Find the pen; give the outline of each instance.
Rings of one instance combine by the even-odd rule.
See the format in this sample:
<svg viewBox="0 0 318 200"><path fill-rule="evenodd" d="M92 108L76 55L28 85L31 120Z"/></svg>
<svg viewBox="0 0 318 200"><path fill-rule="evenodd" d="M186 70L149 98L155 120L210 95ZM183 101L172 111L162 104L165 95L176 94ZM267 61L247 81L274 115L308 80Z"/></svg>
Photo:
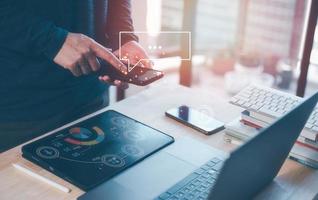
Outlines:
<svg viewBox="0 0 318 200"><path fill-rule="evenodd" d="M49 179L39 175L40 174L37 174L26 168L17 164L13 163L13 167L33 177L50 185L66 193L68 193L72 190L68 188L53 181Z"/></svg>

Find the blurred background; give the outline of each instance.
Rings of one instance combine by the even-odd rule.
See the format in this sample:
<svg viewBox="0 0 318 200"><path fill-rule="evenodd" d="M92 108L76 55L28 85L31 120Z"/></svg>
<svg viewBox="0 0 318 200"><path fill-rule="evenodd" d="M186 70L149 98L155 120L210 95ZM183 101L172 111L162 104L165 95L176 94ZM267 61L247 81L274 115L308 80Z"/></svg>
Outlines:
<svg viewBox="0 0 318 200"><path fill-rule="evenodd" d="M145 31L150 33L139 36L140 42L148 51L151 57L155 58L155 68L164 71L166 75L161 81L167 84L180 84L191 87L217 92L222 96L231 96L250 83L254 83L269 86L301 96L310 94L318 89L318 31L316 27L317 18L312 18L312 0L178 0L132 0L132 8L135 31ZM179 59L185 55L189 44L186 40L175 37L162 38L154 33L161 31L191 31L191 61ZM126 91L113 91L113 96L119 100L137 93L145 88L132 86ZM149 51L149 40L156 46L162 51ZM309 62L307 75L306 62Z"/></svg>

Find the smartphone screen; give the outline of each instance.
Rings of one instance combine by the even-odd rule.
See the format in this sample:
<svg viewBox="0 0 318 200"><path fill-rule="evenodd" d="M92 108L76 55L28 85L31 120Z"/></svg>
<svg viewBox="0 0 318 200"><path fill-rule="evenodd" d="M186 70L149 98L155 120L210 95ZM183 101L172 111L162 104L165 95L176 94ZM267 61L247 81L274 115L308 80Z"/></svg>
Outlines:
<svg viewBox="0 0 318 200"><path fill-rule="evenodd" d="M163 77L163 72L156 70L137 66L128 73L128 75L125 80L127 81L125 82L132 83L138 85L147 85Z"/></svg>
<svg viewBox="0 0 318 200"><path fill-rule="evenodd" d="M166 115L186 125L196 129L205 134L212 134L221 130L224 129L224 123L221 122L201 112L187 106L184 105L177 108L169 109L171 110L166 111Z"/></svg>
<svg viewBox="0 0 318 200"><path fill-rule="evenodd" d="M100 61L101 65L101 70L97 73L100 75L108 75L111 79L116 80L121 80L121 81L133 84L140 86L144 86L149 84L163 77L164 73L160 71L152 69L142 67L137 65L130 71L129 71L127 75L125 75L121 73L116 69L104 61Z"/></svg>

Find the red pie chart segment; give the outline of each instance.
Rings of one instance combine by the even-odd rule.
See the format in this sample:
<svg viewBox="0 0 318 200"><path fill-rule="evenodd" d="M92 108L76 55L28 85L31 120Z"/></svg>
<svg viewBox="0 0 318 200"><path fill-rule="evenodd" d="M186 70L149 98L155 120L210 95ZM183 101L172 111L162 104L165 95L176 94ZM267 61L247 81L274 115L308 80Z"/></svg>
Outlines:
<svg viewBox="0 0 318 200"><path fill-rule="evenodd" d="M92 128L94 131L89 130L89 129L81 127L74 127L69 130L69 132L72 137L68 137L64 139L67 142L76 145L87 145L85 146L95 145L101 142L105 139L105 133L98 127L96 126ZM94 139L89 140L89 138L91 138L93 137Z"/></svg>

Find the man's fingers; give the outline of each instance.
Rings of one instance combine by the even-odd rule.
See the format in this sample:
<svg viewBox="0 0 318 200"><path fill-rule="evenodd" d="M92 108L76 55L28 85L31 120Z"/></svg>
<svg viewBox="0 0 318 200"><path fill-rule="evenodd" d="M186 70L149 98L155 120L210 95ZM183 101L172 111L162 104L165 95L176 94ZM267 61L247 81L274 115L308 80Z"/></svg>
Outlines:
<svg viewBox="0 0 318 200"><path fill-rule="evenodd" d="M95 55L91 52L89 53L85 56L90 67L93 71L98 71L100 68L100 64L98 60Z"/></svg>
<svg viewBox="0 0 318 200"><path fill-rule="evenodd" d="M129 64L129 59L125 59L121 60L121 62L127 65Z"/></svg>
<svg viewBox="0 0 318 200"><path fill-rule="evenodd" d="M117 50L112 53L117 57L119 57L119 50Z"/></svg>
<svg viewBox="0 0 318 200"><path fill-rule="evenodd" d="M96 42L94 40L91 44L91 48L97 56L107 61L113 66L118 69L118 70L124 74L128 73L127 72L127 67L112 53L104 47Z"/></svg>
<svg viewBox="0 0 318 200"><path fill-rule="evenodd" d="M153 62L149 60L149 56L142 50L140 50L135 57L136 59L140 60L140 61L144 66L144 67L148 68L152 68L153 66Z"/></svg>
<svg viewBox="0 0 318 200"><path fill-rule="evenodd" d="M91 70L90 66L88 62L85 58L82 58L79 62L80 68L83 74L87 75L88 74L92 71Z"/></svg>
<svg viewBox="0 0 318 200"><path fill-rule="evenodd" d="M136 52L136 54L127 55L121 58L124 58L121 61L124 63L128 63L133 66L137 64L141 66L142 67L148 68L152 68L153 67L153 63L149 58L144 52Z"/></svg>
<svg viewBox="0 0 318 200"><path fill-rule="evenodd" d="M70 69L73 75L77 76L77 77L82 75L82 73L79 65L77 64L72 67Z"/></svg>
<svg viewBox="0 0 318 200"><path fill-rule="evenodd" d="M103 76L99 76L99 79L100 81L109 82L111 81L109 76L105 75Z"/></svg>
<svg viewBox="0 0 318 200"><path fill-rule="evenodd" d="M122 81L118 80L115 80L114 83L114 85L119 86L122 84Z"/></svg>
<svg viewBox="0 0 318 200"><path fill-rule="evenodd" d="M115 80L113 81L109 76L105 75L106 76L99 76L99 80L105 83L110 84L114 86L116 86L122 89L127 89L129 87L128 83L120 81L121 80Z"/></svg>
<svg viewBox="0 0 318 200"><path fill-rule="evenodd" d="M128 83L120 81L121 80L115 80L114 83L114 85L120 88L121 89L127 89L129 87Z"/></svg>
<svg viewBox="0 0 318 200"><path fill-rule="evenodd" d="M147 59L148 60L141 60L141 63L147 68L153 68L153 62Z"/></svg>

